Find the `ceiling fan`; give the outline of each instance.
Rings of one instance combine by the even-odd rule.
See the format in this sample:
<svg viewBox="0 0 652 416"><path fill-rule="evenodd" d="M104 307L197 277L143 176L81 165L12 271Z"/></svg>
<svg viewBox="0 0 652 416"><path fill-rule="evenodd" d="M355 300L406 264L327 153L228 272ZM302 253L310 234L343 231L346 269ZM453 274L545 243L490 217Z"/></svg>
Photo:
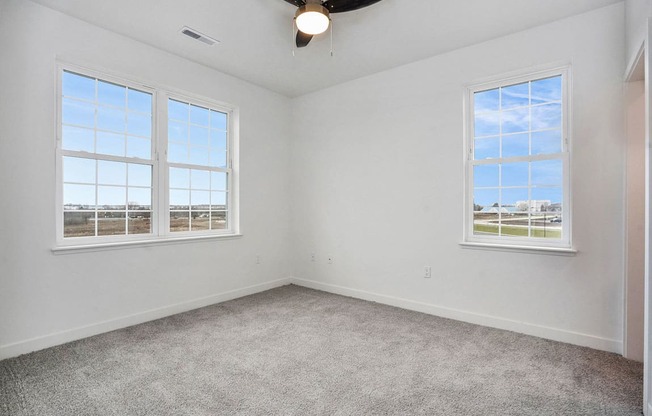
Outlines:
<svg viewBox="0 0 652 416"><path fill-rule="evenodd" d="M326 31L330 25L330 13L341 13L355 10L369 6L381 0L328 0L324 1L320 0L284 0L287 2L294 5L298 8L295 14L295 21L297 26L296 41L296 46L299 48L306 47L313 37Z"/></svg>

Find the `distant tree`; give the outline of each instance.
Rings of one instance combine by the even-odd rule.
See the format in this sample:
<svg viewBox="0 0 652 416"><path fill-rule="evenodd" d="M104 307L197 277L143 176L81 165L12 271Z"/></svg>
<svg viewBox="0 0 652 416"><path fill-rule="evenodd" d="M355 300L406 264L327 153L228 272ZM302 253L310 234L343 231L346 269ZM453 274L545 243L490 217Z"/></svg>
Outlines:
<svg viewBox="0 0 652 416"><path fill-rule="evenodd" d="M492 207L499 207L499 205L497 202L493 204Z"/></svg>

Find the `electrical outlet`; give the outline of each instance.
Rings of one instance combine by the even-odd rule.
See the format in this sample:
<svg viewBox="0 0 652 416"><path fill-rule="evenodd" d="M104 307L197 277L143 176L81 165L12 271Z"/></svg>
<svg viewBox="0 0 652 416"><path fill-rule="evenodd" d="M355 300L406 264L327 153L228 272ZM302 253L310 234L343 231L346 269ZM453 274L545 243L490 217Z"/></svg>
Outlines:
<svg viewBox="0 0 652 416"><path fill-rule="evenodd" d="M261 262L262 260L260 255L256 255L256 264L261 264Z"/></svg>
<svg viewBox="0 0 652 416"><path fill-rule="evenodd" d="M332 255L328 255L328 256L327 260L328 264L332 264L333 262L333 257Z"/></svg>
<svg viewBox="0 0 652 416"><path fill-rule="evenodd" d="M315 253L311 253L311 262L315 262L316 261L316 257Z"/></svg>
<svg viewBox="0 0 652 416"><path fill-rule="evenodd" d="M432 273L431 266L426 266L424 269L424 278L430 278L432 277Z"/></svg>

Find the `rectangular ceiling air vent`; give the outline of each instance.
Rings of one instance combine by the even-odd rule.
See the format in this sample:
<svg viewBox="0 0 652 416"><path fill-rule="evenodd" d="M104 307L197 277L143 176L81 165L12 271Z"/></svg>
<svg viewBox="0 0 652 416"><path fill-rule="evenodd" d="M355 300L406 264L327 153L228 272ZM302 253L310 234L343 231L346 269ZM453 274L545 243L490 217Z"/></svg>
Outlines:
<svg viewBox="0 0 652 416"><path fill-rule="evenodd" d="M184 25L180 32L181 33L194 39L202 42L209 45L213 45L220 42L219 41L206 35L199 32Z"/></svg>

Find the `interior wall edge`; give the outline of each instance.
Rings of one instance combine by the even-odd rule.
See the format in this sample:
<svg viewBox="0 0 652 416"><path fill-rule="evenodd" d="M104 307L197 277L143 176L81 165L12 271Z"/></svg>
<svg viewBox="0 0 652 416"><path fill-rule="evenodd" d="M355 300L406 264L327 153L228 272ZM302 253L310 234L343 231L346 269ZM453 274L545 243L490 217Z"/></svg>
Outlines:
<svg viewBox="0 0 652 416"><path fill-rule="evenodd" d="M393 296L337 285L330 284L297 277L291 277L290 282L296 285L336 294L379 303L400 308L478 325L516 332L537 337L619 354L623 354L623 344L621 340L611 339L555 328L549 327L493 316L455 309Z"/></svg>
<svg viewBox="0 0 652 416"><path fill-rule="evenodd" d="M0 346L0 360L6 359L100 334L163 318L173 315L216 304L254 294L293 283L290 278L282 278L267 282L227 291L195 299L121 317L45 335Z"/></svg>

